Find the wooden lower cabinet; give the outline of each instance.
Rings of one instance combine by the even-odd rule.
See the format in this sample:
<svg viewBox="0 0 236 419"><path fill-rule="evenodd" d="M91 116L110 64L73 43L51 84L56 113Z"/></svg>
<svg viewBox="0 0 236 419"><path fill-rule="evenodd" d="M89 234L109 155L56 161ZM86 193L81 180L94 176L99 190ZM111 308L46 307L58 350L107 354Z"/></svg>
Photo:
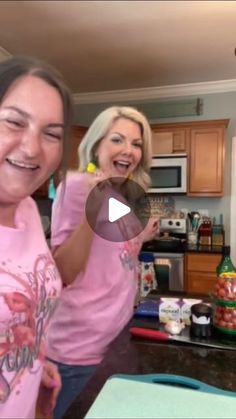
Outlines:
<svg viewBox="0 0 236 419"><path fill-rule="evenodd" d="M185 254L185 288L186 292L190 293L203 294L208 294L213 291L216 278L216 269L218 265L221 260L221 254L199 253L190 252Z"/></svg>

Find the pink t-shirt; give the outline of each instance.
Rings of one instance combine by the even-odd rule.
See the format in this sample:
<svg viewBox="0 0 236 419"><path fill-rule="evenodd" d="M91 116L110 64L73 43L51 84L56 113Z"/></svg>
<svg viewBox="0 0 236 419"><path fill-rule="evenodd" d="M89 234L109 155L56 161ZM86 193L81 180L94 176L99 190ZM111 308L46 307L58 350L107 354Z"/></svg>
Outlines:
<svg viewBox="0 0 236 419"><path fill-rule="evenodd" d="M15 221L16 221L16 228L0 226L0 418L27 418L31 419L35 417L35 408L42 371L42 365L45 349L45 333L50 316L55 307L61 288L61 281L44 237L41 222L36 205L32 198L27 198L18 205Z"/></svg>
<svg viewBox="0 0 236 419"><path fill-rule="evenodd" d="M113 242L103 239L94 233L90 254L85 272L79 273L73 283L62 290L61 298L51 322L47 345L47 355L52 359L70 365L88 365L100 363L109 344L119 333L132 316L137 287L137 281L138 265L137 256L141 246L140 238L136 238L125 242ZM59 245L69 237L84 215L86 200L88 193L88 174L75 172L68 175L65 190L59 185L53 207L52 218L52 246Z"/></svg>

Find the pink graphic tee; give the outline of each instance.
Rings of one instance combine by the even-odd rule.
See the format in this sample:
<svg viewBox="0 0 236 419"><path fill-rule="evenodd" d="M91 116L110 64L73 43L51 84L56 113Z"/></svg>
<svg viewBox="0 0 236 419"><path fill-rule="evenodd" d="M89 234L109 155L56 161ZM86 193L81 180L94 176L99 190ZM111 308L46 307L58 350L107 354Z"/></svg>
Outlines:
<svg viewBox="0 0 236 419"><path fill-rule="evenodd" d="M50 325L47 344L47 355L52 359L70 365L87 365L96 364L101 361L108 346L132 317L138 282L138 263L137 258L141 245L140 238L135 238L125 242L114 242L106 240L94 233L92 244L86 270L78 274L74 282L62 290L61 298ZM52 245L57 246L67 239L75 228L80 222L85 213L85 206L88 193L88 174L76 172L68 175L65 190L59 185L56 198L53 205L52 228ZM99 220L107 223L107 213L106 220Z"/></svg>
<svg viewBox="0 0 236 419"><path fill-rule="evenodd" d="M61 288L61 283L58 272L52 258L43 233L41 222L35 202L30 197L20 202L16 215L16 228L0 226L0 418L34 418L36 401L40 382L45 351L45 335L50 317L55 308Z"/></svg>

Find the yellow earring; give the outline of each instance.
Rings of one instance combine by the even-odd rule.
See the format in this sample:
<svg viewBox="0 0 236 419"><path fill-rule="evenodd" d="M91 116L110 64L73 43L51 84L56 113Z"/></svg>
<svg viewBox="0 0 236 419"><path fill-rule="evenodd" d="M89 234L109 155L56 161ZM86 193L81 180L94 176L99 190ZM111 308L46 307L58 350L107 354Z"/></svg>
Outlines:
<svg viewBox="0 0 236 419"><path fill-rule="evenodd" d="M87 165L86 170L88 173L93 173L95 172L97 167L95 163L93 161L91 163L90 161Z"/></svg>

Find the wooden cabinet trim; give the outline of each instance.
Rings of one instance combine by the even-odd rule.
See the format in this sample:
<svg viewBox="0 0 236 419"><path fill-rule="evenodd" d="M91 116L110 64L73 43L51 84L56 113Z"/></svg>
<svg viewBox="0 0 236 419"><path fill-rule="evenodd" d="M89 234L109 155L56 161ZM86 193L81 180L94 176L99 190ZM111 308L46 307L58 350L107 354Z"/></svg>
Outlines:
<svg viewBox="0 0 236 419"><path fill-rule="evenodd" d="M166 130L171 131L169 130L176 128L181 129L200 127L198 128L207 127L213 127L222 126L226 128L227 127L229 123L229 119L220 119L215 120L203 120L199 121L179 122L163 123L151 124L152 131L156 129L161 130Z"/></svg>

